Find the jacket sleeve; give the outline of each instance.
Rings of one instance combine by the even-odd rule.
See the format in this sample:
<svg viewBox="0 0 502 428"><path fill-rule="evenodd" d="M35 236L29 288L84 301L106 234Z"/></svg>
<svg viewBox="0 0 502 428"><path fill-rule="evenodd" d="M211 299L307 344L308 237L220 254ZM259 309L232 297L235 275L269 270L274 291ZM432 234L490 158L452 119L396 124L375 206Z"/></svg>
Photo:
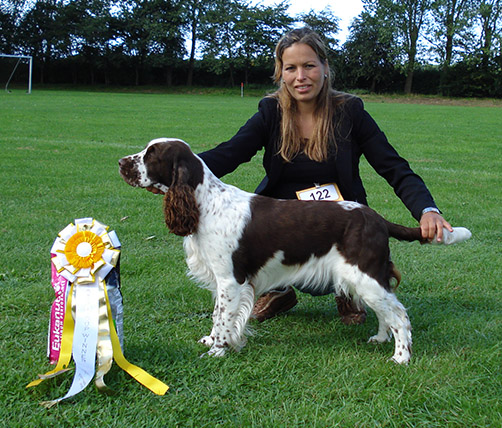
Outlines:
<svg viewBox="0 0 502 428"><path fill-rule="evenodd" d="M221 177L234 171L242 163L249 162L258 151L264 148L269 139L274 113L273 109L278 109L275 100L264 98L259 103L258 110L239 130L236 135L229 140L220 144L216 147L200 154L199 155L209 168L217 177Z"/></svg>
<svg viewBox="0 0 502 428"><path fill-rule="evenodd" d="M411 213L415 219L419 220L423 209L427 207L437 207L432 196L421 177L413 172L408 162L397 153L373 119L365 109L362 100L355 98L350 108L353 121L353 131L354 141L359 147L360 151L379 175L385 178L394 191Z"/></svg>

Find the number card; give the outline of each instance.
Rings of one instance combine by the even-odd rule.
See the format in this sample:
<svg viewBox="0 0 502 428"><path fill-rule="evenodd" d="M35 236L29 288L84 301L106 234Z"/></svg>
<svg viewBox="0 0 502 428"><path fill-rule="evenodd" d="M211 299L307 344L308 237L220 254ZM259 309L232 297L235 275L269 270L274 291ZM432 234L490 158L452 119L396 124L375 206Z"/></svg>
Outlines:
<svg viewBox="0 0 502 428"><path fill-rule="evenodd" d="M338 186L334 183L327 183L329 184L317 185L314 187L302 190L296 192L297 197L299 200L316 201L342 201L344 200L339 190Z"/></svg>

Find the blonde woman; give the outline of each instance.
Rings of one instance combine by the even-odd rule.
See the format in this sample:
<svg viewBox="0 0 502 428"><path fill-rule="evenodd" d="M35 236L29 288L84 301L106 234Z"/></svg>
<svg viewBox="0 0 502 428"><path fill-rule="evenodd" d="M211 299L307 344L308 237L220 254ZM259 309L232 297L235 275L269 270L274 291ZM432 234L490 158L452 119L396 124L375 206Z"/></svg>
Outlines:
<svg viewBox="0 0 502 428"><path fill-rule="evenodd" d="M292 199L297 198L315 198L336 199L340 196L346 200L367 204L366 195L359 173L359 160L363 154L373 168L386 179L411 213L420 223L424 238L432 239L437 232L437 240L442 239L442 227L452 230L450 224L444 220L423 180L413 172L408 164L389 143L385 135L366 111L360 98L331 90L330 71L325 47L318 34L307 28L293 30L283 36L276 47L275 68L274 78L279 88L276 92L260 101L258 110L237 133L233 138L199 155L216 176L221 177L233 171L241 164L247 162L260 150L264 150L263 165L266 173L263 180L256 189L256 193L276 198ZM298 302L292 286L260 297L256 303L253 314L260 322L290 309ZM356 306L348 296L338 296L336 300L342 320L345 324L359 324L365 322L366 314L364 308ZM301 284L295 284L296 288L301 289Z"/></svg>

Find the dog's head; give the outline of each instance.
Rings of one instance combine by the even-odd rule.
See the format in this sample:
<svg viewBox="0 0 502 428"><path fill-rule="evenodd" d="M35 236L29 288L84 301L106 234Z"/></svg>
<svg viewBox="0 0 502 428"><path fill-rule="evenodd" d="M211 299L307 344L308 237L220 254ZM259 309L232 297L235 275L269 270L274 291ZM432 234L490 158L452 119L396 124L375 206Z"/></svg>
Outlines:
<svg viewBox="0 0 502 428"><path fill-rule="evenodd" d="M200 159L195 156L188 145L180 140L163 138L152 140L141 152L119 159L119 171L124 180L131 186L144 188L152 186L157 188L165 193L164 202L164 212L167 226L175 234L185 236L195 232L198 224L198 209L193 190L203 181L203 166Z"/></svg>
<svg viewBox="0 0 502 428"><path fill-rule="evenodd" d="M190 148L185 142L177 139L160 138L150 141L144 149L140 152L123 158L119 160L119 171L124 180L131 186L144 188L151 186L159 188L165 192L171 185L182 184L186 184L194 188L202 182L203 172L200 161L195 157Z"/></svg>

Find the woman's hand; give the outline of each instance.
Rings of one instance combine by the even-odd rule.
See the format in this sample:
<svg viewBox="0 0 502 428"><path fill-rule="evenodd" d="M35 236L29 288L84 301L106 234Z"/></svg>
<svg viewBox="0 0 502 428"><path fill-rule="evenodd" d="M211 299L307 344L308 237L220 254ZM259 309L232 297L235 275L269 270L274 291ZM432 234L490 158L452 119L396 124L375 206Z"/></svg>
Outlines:
<svg viewBox="0 0 502 428"><path fill-rule="evenodd" d="M147 190L155 194L165 194L164 192L157 188L152 186L148 186L150 187L146 187L146 191Z"/></svg>
<svg viewBox="0 0 502 428"><path fill-rule="evenodd" d="M452 226L439 214L435 212L428 212L423 214L420 220L420 225L422 237L430 241L434 240L435 235L438 242L441 242L443 238L443 227L452 233L453 229Z"/></svg>

